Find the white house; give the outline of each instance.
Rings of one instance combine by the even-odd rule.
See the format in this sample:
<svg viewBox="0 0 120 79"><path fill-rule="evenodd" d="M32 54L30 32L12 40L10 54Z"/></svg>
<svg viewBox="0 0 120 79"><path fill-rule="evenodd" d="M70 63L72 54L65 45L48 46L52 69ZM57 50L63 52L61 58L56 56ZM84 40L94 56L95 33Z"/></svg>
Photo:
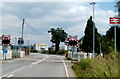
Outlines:
<svg viewBox="0 0 120 79"><path fill-rule="evenodd" d="M48 49L48 45L46 45L48 44L38 43L34 45L34 49L41 52L49 50Z"/></svg>

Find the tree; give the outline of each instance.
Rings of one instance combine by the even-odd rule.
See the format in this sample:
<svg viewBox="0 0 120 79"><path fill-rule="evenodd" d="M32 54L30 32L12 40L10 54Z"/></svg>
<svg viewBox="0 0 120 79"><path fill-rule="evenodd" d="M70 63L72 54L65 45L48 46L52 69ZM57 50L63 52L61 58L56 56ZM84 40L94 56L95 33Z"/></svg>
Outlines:
<svg viewBox="0 0 120 79"><path fill-rule="evenodd" d="M81 46L82 50L86 52L93 52L93 25L92 16L88 19L86 27L84 32L85 34L82 45ZM100 52L99 49L100 48L99 43L99 39L100 35L97 31L97 29L95 26L95 53L99 53Z"/></svg>
<svg viewBox="0 0 120 79"><path fill-rule="evenodd" d="M114 45L114 40L112 40L105 35L101 36L101 52L105 54L107 54L113 51Z"/></svg>
<svg viewBox="0 0 120 79"><path fill-rule="evenodd" d="M53 43L55 43L55 52L57 53L59 49L59 46L60 42L64 42L66 39L68 34L61 28L56 28L58 29L52 28L51 27L50 31L47 32L50 33L51 33L52 37L50 41Z"/></svg>
<svg viewBox="0 0 120 79"><path fill-rule="evenodd" d="M106 33L106 37L111 40L114 40L114 27L116 27L116 40L117 50L120 51L120 27L116 26L114 26L110 28Z"/></svg>
<svg viewBox="0 0 120 79"><path fill-rule="evenodd" d="M116 2L116 6L118 13L119 18L120 16L120 1L118 1Z"/></svg>

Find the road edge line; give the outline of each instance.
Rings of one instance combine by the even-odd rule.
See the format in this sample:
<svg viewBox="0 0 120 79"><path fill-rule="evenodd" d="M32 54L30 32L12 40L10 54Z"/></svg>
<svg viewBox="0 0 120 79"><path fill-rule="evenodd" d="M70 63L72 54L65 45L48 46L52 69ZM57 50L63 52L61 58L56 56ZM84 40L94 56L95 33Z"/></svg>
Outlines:
<svg viewBox="0 0 120 79"><path fill-rule="evenodd" d="M65 70L67 78L68 79L69 79L69 76L68 72L67 67L64 60L62 60L64 65Z"/></svg>

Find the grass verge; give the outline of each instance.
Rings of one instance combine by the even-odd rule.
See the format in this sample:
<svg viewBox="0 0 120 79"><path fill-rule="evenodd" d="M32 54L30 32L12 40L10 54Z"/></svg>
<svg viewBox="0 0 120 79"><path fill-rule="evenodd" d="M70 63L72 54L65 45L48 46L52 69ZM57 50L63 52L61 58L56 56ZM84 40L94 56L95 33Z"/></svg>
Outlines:
<svg viewBox="0 0 120 79"><path fill-rule="evenodd" d="M118 66L119 68L118 63L119 54L115 54L111 53L111 54L106 55L103 57L98 56L93 59L86 59L82 60L76 64L75 63L72 67L77 77L77 78L81 77L85 78L83 77L106 77L104 78L118 77L119 76L118 73L119 72L118 68L119 70Z"/></svg>

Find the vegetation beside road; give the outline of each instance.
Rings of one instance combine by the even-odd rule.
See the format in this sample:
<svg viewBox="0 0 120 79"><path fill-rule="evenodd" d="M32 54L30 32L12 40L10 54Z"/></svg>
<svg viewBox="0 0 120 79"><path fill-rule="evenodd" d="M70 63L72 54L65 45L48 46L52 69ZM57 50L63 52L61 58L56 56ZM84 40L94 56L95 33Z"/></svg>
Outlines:
<svg viewBox="0 0 120 79"><path fill-rule="evenodd" d="M34 49L31 49L30 52L34 53L38 53L38 51Z"/></svg>
<svg viewBox="0 0 120 79"><path fill-rule="evenodd" d="M120 66L118 66L119 55L120 53L118 54L119 53L115 54L111 53L109 54L108 54L103 57L97 56L96 58L92 59L84 59L79 62L78 63L73 65L72 67L75 72L76 76L79 77L83 77L81 78L88 77L107 77L105 78L112 77L118 77L118 71L120 70L118 70Z"/></svg>

